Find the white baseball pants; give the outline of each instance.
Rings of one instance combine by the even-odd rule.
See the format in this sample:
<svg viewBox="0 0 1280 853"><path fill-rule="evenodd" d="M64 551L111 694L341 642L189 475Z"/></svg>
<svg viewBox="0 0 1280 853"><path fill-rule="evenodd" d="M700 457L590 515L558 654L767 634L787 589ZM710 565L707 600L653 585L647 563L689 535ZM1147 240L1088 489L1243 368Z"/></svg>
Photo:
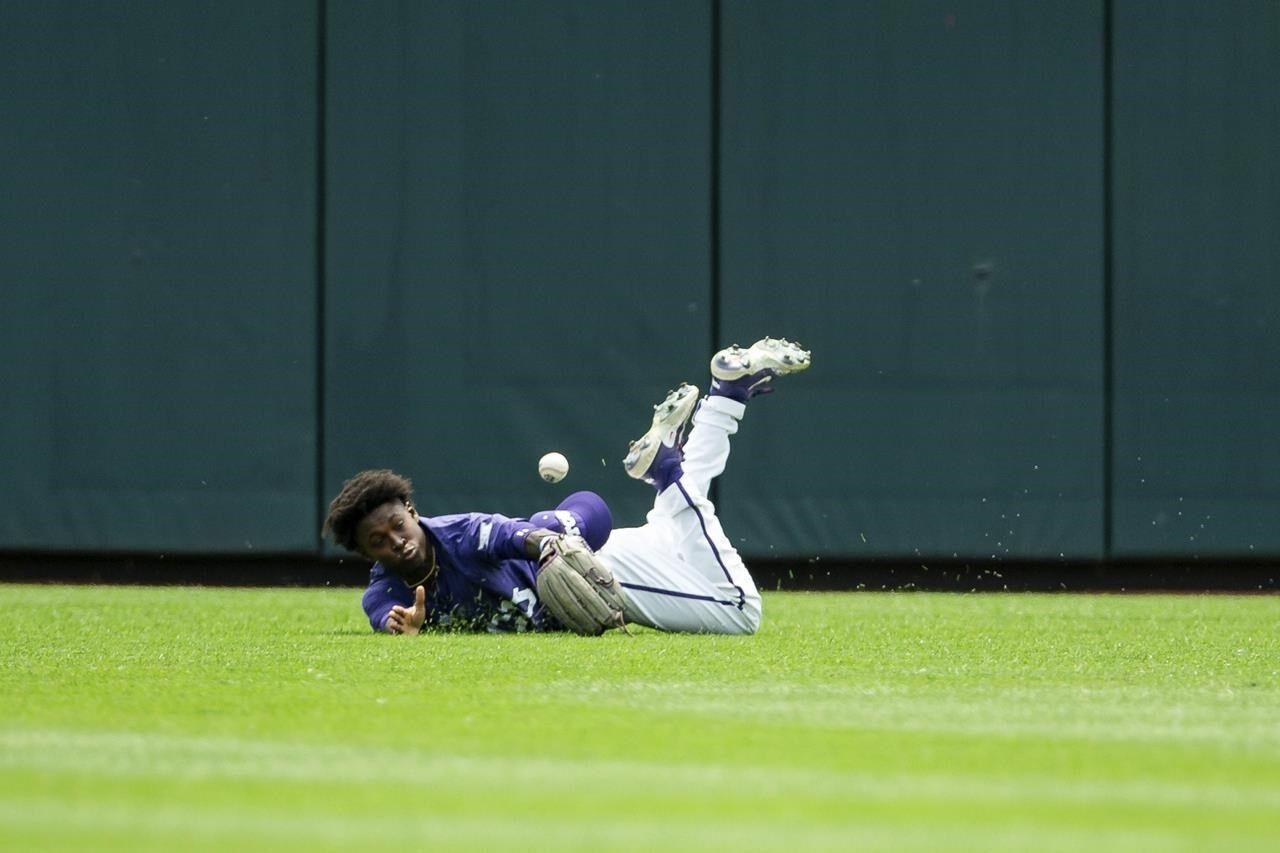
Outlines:
<svg viewBox="0 0 1280 853"><path fill-rule="evenodd" d="M723 397L704 397L692 418L692 427L684 448L683 477L658 495L643 527L616 529L597 555L619 582L628 601L626 618L633 622L668 631L731 634L755 633L761 620L761 597L742 559L721 528L712 503L705 497L713 478L723 472L730 450L730 436L736 433L746 405Z"/></svg>

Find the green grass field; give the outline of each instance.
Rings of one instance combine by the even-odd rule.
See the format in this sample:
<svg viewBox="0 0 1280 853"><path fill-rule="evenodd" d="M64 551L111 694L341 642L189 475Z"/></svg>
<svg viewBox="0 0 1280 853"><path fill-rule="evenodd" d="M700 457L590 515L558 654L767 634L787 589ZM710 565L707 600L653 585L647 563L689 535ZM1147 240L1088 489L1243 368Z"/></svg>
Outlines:
<svg viewBox="0 0 1280 853"><path fill-rule="evenodd" d="M785 849L1280 849L1280 597L766 593L764 629L749 638L678 636L647 631L589 639L562 635L385 637L369 633L354 590L274 590L0 585L0 849L278 848Z"/></svg>

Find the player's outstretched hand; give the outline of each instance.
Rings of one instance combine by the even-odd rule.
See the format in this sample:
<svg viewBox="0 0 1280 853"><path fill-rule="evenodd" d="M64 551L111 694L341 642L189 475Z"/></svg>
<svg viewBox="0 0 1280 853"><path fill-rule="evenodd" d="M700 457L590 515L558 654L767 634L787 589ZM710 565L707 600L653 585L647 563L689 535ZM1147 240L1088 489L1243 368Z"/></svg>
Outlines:
<svg viewBox="0 0 1280 853"><path fill-rule="evenodd" d="M410 635L419 633L425 621L426 610L425 605L425 588L420 585L415 588L415 601L412 609L397 605L393 607L386 621L386 629L389 634L406 634Z"/></svg>

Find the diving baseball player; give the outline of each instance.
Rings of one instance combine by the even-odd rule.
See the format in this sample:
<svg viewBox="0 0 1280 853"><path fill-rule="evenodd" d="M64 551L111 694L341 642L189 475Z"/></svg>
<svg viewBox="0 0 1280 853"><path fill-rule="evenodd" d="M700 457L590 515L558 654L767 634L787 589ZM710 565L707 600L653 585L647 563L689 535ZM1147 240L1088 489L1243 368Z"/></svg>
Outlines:
<svg viewBox="0 0 1280 853"><path fill-rule="evenodd" d="M751 398L773 391L773 379L809 368L810 353L786 339L764 338L748 348L727 347L711 358L711 389L700 401L697 387L683 383L657 406L649 430L631 445L622 463L628 475L653 485L658 494L644 526L614 530L608 504L591 491L572 494L556 508L523 519L480 513L423 517L416 511L410 481L391 471L364 471L349 480L331 504L326 526L337 543L375 562L362 603L374 631L413 635L426 628L502 631L563 630L592 635L630 622L668 631L734 634L754 634L761 620L761 598L744 563L723 531L706 494L712 480L724 470L734 436Z"/></svg>

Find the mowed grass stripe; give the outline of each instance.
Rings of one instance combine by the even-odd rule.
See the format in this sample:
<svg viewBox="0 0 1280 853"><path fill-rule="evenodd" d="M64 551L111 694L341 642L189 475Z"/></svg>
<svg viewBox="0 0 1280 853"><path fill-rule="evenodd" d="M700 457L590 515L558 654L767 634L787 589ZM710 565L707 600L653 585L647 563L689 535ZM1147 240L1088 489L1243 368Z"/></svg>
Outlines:
<svg viewBox="0 0 1280 853"><path fill-rule="evenodd" d="M751 720L761 724L803 725L811 727L956 734L1003 738L1036 736L1093 741L1198 741L1226 748L1280 753L1280 727L1274 702L1250 706L1231 692L1187 692L1168 705L1168 691L1145 689L1083 690L1078 688L1000 689L979 698L958 695L951 687L944 691L817 687L802 690L744 687L638 685L625 696L599 686L567 682L550 685L551 694L572 695L601 707L632 708L639 704L656 711L690 713L721 719ZM1149 713L1136 720L1134 708L1149 708Z"/></svg>
<svg viewBox="0 0 1280 853"><path fill-rule="evenodd" d="M1170 783L1160 780L1061 779L1044 775L989 776L934 773L892 774L825 771L819 768L792 770L746 764L685 765L613 760L583 761L432 754L418 750L362 749L225 738L182 737L128 733L90 733L70 731L0 731L0 768L82 776L156 778L189 781L220 779L305 782L321 784L380 784L388 781L388 769L409 761L414 772L396 783L407 787L472 786L486 788L499 778L509 785L555 784L582 790L588 784L664 789L663 796L671 796L675 787L704 793L713 788L730 788L742 794L784 791L795 796L879 799L924 797L981 802L1031 800L1109 803L1118 801L1178 806L1197 805L1225 809L1280 808L1280 789L1257 789L1239 785Z"/></svg>
<svg viewBox="0 0 1280 853"><path fill-rule="evenodd" d="M411 813L368 817L320 815L298 817L246 814L238 810L208 810L196 813L180 807L151 807L144 814L97 804L69 809L60 801L27 799L19 803L0 803L0 820L18 831L29 830L25 838L45 850L122 849L225 849L225 845L266 845L273 849L367 849L385 846L394 849L493 849L498 845L520 849L590 850L850 850L956 849L1026 851L1196 849L1195 839L1157 826L1140 829L1078 826L1055 836L1046 836L1041 825L1015 820L996 827L948 826L944 840L937 827L923 821L866 819L835 827L809 821L781 824L738 819L718 821L712 817L690 820L657 815L648 818L610 814L599 808L583 807L572 819L541 814L510 822L482 817ZM1217 839L1238 842L1237 850L1253 849L1248 837L1228 834ZM57 825L57 833L46 832L49 825Z"/></svg>

